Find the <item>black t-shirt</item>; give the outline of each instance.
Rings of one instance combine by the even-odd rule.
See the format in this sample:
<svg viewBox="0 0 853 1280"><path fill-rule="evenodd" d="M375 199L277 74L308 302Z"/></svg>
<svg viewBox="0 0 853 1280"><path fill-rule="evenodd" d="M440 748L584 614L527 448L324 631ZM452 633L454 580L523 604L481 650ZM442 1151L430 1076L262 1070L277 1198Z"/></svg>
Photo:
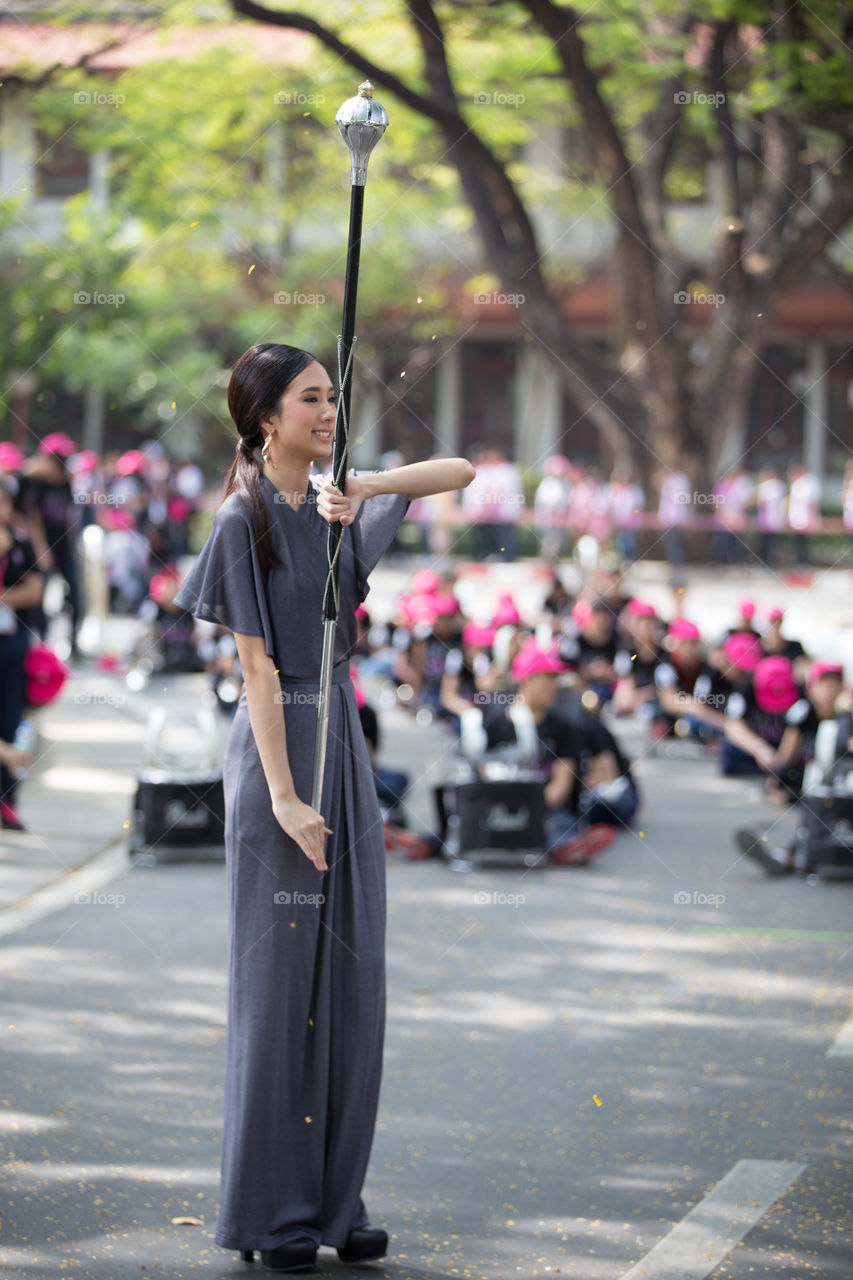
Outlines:
<svg viewBox="0 0 853 1280"><path fill-rule="evenodd" d="M473 668L465 661L464 651L458 648L454 648L447 651L445 658L444 674L453 677L458 677L458 695L471 702L484 702L488 700L486 696L478 697L477 682L477 677L486 673L491 665L487 654L479 653L475 656Z"/></svg>
<svg viewBox="0 0 853 1280"><path fill-rule="evenodd" d="M17 503L18 509L27 516L38 510L41 514L48 546L54 551L61 551L75 524L76 509L70 483L66 481L55 483L23 476Z"/></svg>
<svg viewBox="0 0 853 1280"><path fill-rule="evenodd" d="M426 635L421 636L417 627L413 633L413 639L424 639L423 681L427 687L437 689L440 683L445 670L445 665L448 653L458 642L458 637L454 636L445 641L430 631Z"/></svg>
<svg viewBox="0 0 853 1280"><path fill-rule="evenodd" d="M577 663L582 668L587 664L597 659L602 659L611 664L615 658L617 650L617 645L614 633L608 640L601 642L593 642L585 637L582 632L577 637L578 651Z"/></svg>
<svg viewBox="0 0 853 1280"><path fill-rule="evenodd" d="M572 598L562 587L554 585L543 603L542 607L544 611L558 615L568 611L572 605Z"/></svg>
<svg viewBox="0 0 853 1280"><path fill-rule="evenodd" d="M762 710L756 701L753 687L751 681L729 695L725 713L728 718L742 721L764 741L774 748L779 746L786 724L786 712L773 713Z"/></svg>
<svg viewBox="0 0 853 1280"><path fill-rule="evenodd" d="M566 627L558 638L558 650L561 660L578 669L597 659L603 659L609 663L613 664L618 648L614 624L609 638L601 642L593 642L584 635L574 622L570 626Z"/></svg>
<svg viewBox="0 0 853 1280"><path fill-rule="evenodd" d="M784 638L784 643L782 649L769 650L762 645L762 650L766 656L783 656L793 663L798 659L804 657L806 652L799 640Z"/></svg>
<svg viewBox="0 0 853 1280"><path fill-rule="evenodd" d="M794 727L800 731L800 744L796 759L803 763L810 762L814 757L815 742L818 729L821 722L815 707L808 698L803 697L793 704L785 714L785 727Z"/></svg>
<svg viewBox="0 0 853 1280"><path fill-rule="evenodd" d="M729 698L737 687L727 680L719 669L707 663L696 679L693 689L693 696L700 702L704 703L712 709L722 713L725 709ZM744 674L743 683L749 683L749 677Z"/></svg>
<svg viewBox="0 0 853 1280"><path fill-rule="evenodd" d="M587 730L588 734L588 744L590 755L595 756L609 751L615 756L621 777L623 774L635 785L630 768L630 762L623 752L616 738L598 716L587 712L588 718Z"/></svg>
<svg viewBox="0 0 853 1280"><path fill-rule="evenodd" d="M687 671L681 668L671 659L661 661L655 669L654 677L656 687L660 689L674 689L684 693L693 694L697 683L700 678L706 675L708 669L702 664Z"/></svg>
<svg viewBox="0 0 853 1280"><path fill-rule="evenodd" d="M575 733L580 744L578 751L577 766L578 779L575 789L575 799L582 789L581 781L592 758L608 751L612 752L616 760L620 776L626 776L637 791L636 781L631 773L630 764L617 739L600 717L585 707L579 694L573 691L566 690L561 693L553 712L567 721Z"/></svg>
<svg viewBox="0 0 853 1280"><path fill-rule="evenodd" d="M12 543L7 552L0 554L0 586L4 589L19 585L30 573L37 572L34 550L28 539L11 531ZM20 625L30 625L33 609L15 609L14 612Z"/></svg>
<svg viewBox="0 0 853 1280"><path fill-rule="evenodd" d="M643 688L655 684L655 670L663 659L662 651L656 651L654 657L648 658L641 658L638 652L631 653L628 649L618 650L615 656L614 663L615 674L620 678L630 678L636 688Z"/></svg>
<svg viewBox="0 0 853 1280"><path fill-rule="evenodd" d="M577 763L581 747L581 743L575 729L562 717L550 709L536 727L539 747L536 763L549 773L556 759L568 759ZM487 739L487 750L491 751L503 745L514 744L517 740L516 730L506 707L493 705L483 710L483 725Z"/></svg>

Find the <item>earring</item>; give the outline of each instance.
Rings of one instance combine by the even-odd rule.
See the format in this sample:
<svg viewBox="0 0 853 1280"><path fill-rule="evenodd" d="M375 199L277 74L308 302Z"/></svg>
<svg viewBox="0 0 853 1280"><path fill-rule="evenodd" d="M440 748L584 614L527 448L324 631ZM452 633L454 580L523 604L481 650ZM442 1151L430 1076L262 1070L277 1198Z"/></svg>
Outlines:
<svg viewBox="0 0 853 1280"><path fill-rule="evenodd" d="M277 469L277 465L271 454L271 445L272 433L268 433L261 451L261 455L264 463L271 465L273 469Z"/></svg>

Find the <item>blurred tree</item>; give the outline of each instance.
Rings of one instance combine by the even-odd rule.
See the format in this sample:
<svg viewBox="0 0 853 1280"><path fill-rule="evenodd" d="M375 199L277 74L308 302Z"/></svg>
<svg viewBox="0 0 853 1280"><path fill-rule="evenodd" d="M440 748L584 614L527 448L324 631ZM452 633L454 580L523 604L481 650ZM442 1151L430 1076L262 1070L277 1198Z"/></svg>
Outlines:
<svg viewBox="0 0 853 1280"><path fill-rule="evenodd" d="M40 234L31 192L11 197L0 213L0 273L7 303L0 311L0 341L5 369L38 370L41 386L32 409L36 434L50 428L51 382L74 394L101 388L107 397L109 419L129 424L139 437L156 437L178 454L193 451L210 461L209 432L224 447L232 432L224 394L230 364L251 343L274 340L305 346L333 365L343 286L349 165L336 128L317 116L327 97L322 73L267 64L246 52L220 47L189 61L170 57L165 55L107 80L84 67L10 76L2 92L26 94L46 170L53 140L70 137L83 153L107 155L107 198L88 189L63 201L61 234ZM391 220L367 233L362 298L373 345L404 363L447 330L446 297L438 286L423 287L418 317L416 269L400 271L410 230ZM339 67L328 88L330 103L351 92L351 74ZM392 207L397 194L393 179L375 193L378 215ZM426 223L439 202L428 192L409 196ZM382 384L382 399L392 412L399 394ZM121 445L133 443L123 427Z"/></svg>
<svg viewBox="0 0 853 1280"><path fill-rule="evenodd" d="M414 181L453 165L479 236L482 263L509 293L523 295L522 323L557 365L566 391L606 438L616 461L642 470L682 468L706 483L728 459L742 424L769 316L780 298L817 266L836 272L850 248L839 238L853 215L853 90L850 15L833 0L712 1L701 7L683 0L628 1L577 8L542 0L415 0L309 4L296 11L231 0L235 14L310 33L333 55L393 95L441 140L443 154L426 144L426 167L413 156L408 165ZM561 214L569 240L578 204L609 211L615 313L608 360L571 330L561 307L566 270L535 229L543 199ZM685 201L701 195L710 174L717 206L710 244L686 248L676 232ZM573 152L555 155L546 176L520 163L521 144L550 122L572 131ZM694 312L704 305L710 314L706 328L697 331ZM506 109L483 111L486 101Z"/></svg>

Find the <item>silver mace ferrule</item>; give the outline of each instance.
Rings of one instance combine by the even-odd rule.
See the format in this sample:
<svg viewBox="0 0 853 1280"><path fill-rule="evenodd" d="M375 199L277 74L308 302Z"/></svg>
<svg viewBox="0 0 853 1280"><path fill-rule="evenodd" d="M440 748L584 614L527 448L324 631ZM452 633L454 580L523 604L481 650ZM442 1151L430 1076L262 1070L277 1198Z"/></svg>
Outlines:
<svg viewBox="0 0 853 1280"><path fill-rule="evenodd" d="M353 186L364 186L366 182L367 167L370 155L388 125L387 111L373 98L373 85L367 80L359 86L358 96L349 99L342 104L335 117L341 135L351 155L351 181Z"/></svg>

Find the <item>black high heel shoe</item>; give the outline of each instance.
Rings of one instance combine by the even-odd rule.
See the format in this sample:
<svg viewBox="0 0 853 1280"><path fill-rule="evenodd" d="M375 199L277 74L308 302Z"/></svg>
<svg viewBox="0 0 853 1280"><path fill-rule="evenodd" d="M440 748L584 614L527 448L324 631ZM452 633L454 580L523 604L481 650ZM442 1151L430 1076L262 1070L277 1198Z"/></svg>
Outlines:
<svg viewBox="0 0 853 1280"><path fill-rule="evenodd" d="M281 1273L310 1272L314 1269L318 1247L313 1240L307 1237L301 1237L273 1250L260 1250L262 1264L269 1270ZM255 1261L255 1252L251 1250L242 1250L241 1257L242 1261L250 1263Z"/></svg>
<svg viewBox="0 0 853 1280"><path fill-rule="evenodd" d="M352 1230L349 1234L346 1245L337 1249L340 1261L347 1264L357 1264L377 1260L386 1254L388 1246L388 1236L385 1230L366 1227Z"/></svg>

